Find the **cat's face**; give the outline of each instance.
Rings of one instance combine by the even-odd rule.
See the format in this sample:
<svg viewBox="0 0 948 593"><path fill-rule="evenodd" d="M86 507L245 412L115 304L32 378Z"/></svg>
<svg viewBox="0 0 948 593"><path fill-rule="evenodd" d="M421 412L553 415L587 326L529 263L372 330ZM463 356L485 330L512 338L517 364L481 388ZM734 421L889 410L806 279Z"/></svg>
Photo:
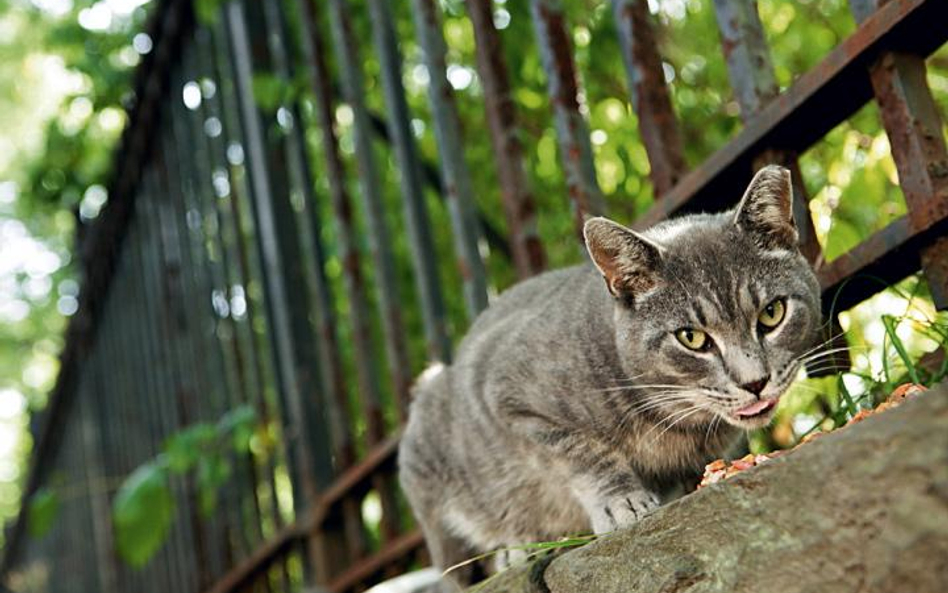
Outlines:
<svg viewBox="0 0 948 593"><path fill-rule="evenodd" d="M696 215L665 222L639 235L602 218L586 223L587 246L616 300L616 340L626 377L635 381L643 412L663 416L664 424L705 424L715 419L748 429L768 424L779 399L796 376L802 357L815 342L821 321L819 284L796 246L797 236L792 219L789 173L777 167L768 167L758 173L737 209L716 215Z"/></svg>

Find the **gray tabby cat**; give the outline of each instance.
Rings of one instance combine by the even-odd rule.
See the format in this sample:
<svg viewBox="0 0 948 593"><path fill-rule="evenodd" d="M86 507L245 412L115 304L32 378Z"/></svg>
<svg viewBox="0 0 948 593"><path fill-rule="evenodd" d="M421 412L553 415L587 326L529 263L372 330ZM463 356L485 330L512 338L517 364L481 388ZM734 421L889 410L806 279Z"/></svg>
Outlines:
<svg viewBox="0 0 948 593"><path fill-rule="evenodd" d="M791 212L790 172L772 165L757 173L736 209L717 214L697 214L669 220L639 234L602 217L585 223L586 246L595 266L583 265L541 275L511 288L475 321L450 366L430 369L419 379L400 451L400 480L423 531L435 566L443 569L487 550L585 532L604 533L630 525L660 503L681 480L696 476L706 462L723 454L744 430L764 426L771 420L777 401L795 378L803 354L816 338L821 320L819 284L797 246L797 235Z"/></svg>

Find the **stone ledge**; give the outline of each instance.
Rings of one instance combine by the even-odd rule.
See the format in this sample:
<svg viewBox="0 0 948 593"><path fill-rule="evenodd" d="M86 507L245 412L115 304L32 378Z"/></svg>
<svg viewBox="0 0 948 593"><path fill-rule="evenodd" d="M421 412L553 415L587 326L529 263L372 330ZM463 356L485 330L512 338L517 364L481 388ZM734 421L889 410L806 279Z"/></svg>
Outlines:
<svg viewBox="0 0 948 593"><path fill-rule="evenodd" d="M884 592L943 593L948 590L948 387L943 385L907 403L816 440L798 449L663 507L631 528L541 563L512 569L475 589L480 593L701 593L814 593Z"/></svg>

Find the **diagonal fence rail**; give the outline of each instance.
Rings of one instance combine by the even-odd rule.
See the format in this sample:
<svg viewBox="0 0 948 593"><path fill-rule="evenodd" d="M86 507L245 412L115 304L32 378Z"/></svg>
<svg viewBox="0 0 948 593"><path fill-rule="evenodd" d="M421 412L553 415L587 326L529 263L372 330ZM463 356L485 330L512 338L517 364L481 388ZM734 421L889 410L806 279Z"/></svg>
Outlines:
<svg viewBox="0 0 948 593"><path fill-rule="evenodd" d="M37 431L26 488L27 500L45 487L68 491L50 534L31 538L25 510L8 532L0 575L13 591L298 591L316 585L337 593L356 591L425 562L425 549L394 481L399 428L405 417L411 378L427 360L449 361L452 341L485 305L492 285L542 272L549 257L536 230L543 213L525 171L526 154L501 33L490 0L466 1L487 130L461 129L448 69L440 2L412 0L413 33L424 57L438 162L431 164L420 150L403 82L401 43L388 2L334 0L234 1L220 5L216 19L200 23L187 0L163 0L156 5L148 33L155 44L134 79L136 101L116 157L108 204L79 246L83 278L80 310L69 325L60 375ZM741 109L743 129L699 166L688 171L659 51L660 26L644 0L613 0L611 12L656 199L635 224L644 227L675 213L728 206L761 161L781 161L794 172L797 215L805 250L818 269L830 316L908 275L922 270L940 309L948 306L948 158L940 113L925 80L925 59L948 40L948 8L943 0L850 0L857 29L815 67L779 93L754 2L714 0L733 92ZM880 110L908 212L843 255L825 263L813 231L797 156L873 100ZM202 510L200 486L192 476L171 478L174 517L167 541L144 567L133 570L117 558L110 510L116 494L112 478L127 475L162 452L163 442L183 427L216 419L242 404L255 410L258 425L249 452L230 456L231 476L211 514ZM561 207L576 216L604 212L567 14L556 0L531 0L528 12L546 82L565 183ZM491 146L498 184L493 201L476 199L465 148L478 133ZM311 98L284 92L272 103L261 98L263 82L290 90L301 80ZM499 281L484 260L485 245L512 273ZM378 56L379 72L366 73L361 55ZM383 90L381 106L367 101L367 86ZM464 295L456 311L446 305L450 294Z"/></svg>

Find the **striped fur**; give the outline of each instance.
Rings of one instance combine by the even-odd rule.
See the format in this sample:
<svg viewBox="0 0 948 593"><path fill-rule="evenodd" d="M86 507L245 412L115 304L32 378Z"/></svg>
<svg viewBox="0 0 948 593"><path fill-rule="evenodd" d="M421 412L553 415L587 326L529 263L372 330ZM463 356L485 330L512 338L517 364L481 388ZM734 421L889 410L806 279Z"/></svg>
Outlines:
<svg viewBox="0 0 948 593"><path fill-rule="evenodd" d="M544 274L511 288L477 319L459 348L455 362L426 373L416 384L408 426L399 452L402 485L425 534L434 563L442 569L486 550L590 531L601 533L626 526L669 497L682 480L694 478L707 461L726 452L743 430L767 423L772 413L746 421L734 417L734 411L760 398L779 398L796 375L799 355L814 341L820 320L818 281L795 246L784 241L795 233L789 207L789 179L780 168L768 167L758 174L738 208L724 213L691 215L665 222L639 235L602 218L587 222L587 243L596 266L584 265ZM673 333L684 326L705 330L716 343L708 352L692 352L679 343ZM757 314L775 298L786 298L786 319L766 335L758 330ZM763 377L768 380L759 397L740 387ZM458 581L469 581L473 575L459 571Z"/></svg>

